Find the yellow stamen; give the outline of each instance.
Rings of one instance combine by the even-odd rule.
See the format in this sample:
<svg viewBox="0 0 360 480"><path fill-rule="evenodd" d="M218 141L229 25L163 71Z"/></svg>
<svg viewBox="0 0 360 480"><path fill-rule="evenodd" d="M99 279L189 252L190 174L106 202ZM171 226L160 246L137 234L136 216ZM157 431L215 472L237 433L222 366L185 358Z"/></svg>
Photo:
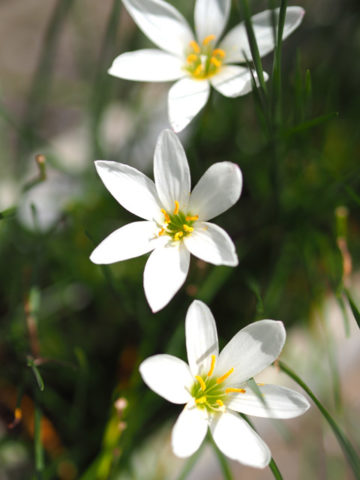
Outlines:
<svg viewBox="0 0 360 480"><path fill-rule="evenodd" d="M204 392L206 389L206 385L203 379L199 376L195 376L196 380L200 383L201 388Z"/></svg>
<svg viewBox="0 0 360 480"><path fill-rule="evenodd" d="M184 231L188 233L190 233L194 231L194 228L189 226L185 224L183 226Z"/></svg>
<svg viewBox="0 0 360 480"><path fill-rule="evenodd" d="M189 63L193 63L197 61L198 60L198 56L195 54L190 54L189 56L188 54L187 61Z"/></svg>
<svg viewBox="0 0 360 480"><path fill-rule="evenodd" d="M14 412L15 421L16 420L18 421L22 419L22 410L20 408L16 408Z"/></svg>
<svg viewBox="0 0 360 480"><path fill-rule="evenodd" d="M207 376L209 376L210 377L213 373L215 366L216 357L215 355L211 355L211 364L208 374L207 372Z"/></svg>
<svg viewBox="0 0 360 480"><path fill-rule="evenodd" d="M212 64L217 68L219 68L222 64L222 62L215 57L213 57L215 56L211 57L210 62Z"/></svg>
<svg viewBox="0 0 360 480"><path fill-rule="evenodd" d="M246 390L241 388L226 388L225 390L225 394L234 393L246 393Z"/></svg>
<svg viewBox="0 0 360 480"><path fill-rule="evenodd" d="M194 76L199 76L201 73L203 69L203 66L201 64L195 69L194 74Z"/></svg>
<svg viewBox="0 0 360 480"><path fill-rule="evenodd" d="M158 236L163 236L165 233L165 228L164 227L162 228L161 229L158 234Z"/></svg>
<svg viewBox="0 0 360 480"><path fill-rule="evenodd" d="M201 397L195 400L195 403L201 404L206 403L207 399L206 396L202 396L204 397Z"/></svg>
<svg viewBox="0 0 360 480"><path fill-rule="evenodd" d="M202 41L203 45L207 45L217 37L213 34L211 34L204 38L203 43Z"/></svg>
<svg viewBox="0 0 360 480"><path fill-rule="evenodd" d="M175 200L175 207L173 213L175 215L177 215L179 211L179 202Z"/></svg>
<svg viewBox="0 0 360 480"><path fill-rule="evenodd" d="M183 237L184 233L185 232L180 231L178 232L174 235L174 240L177 241L181 239Z"/></svg>
<svg viewBox="0 0 360 480"><path fill-rule="evenodd" d="M221 377L219 377L216 381L217 384L219 384L223 382L225 380L233 373L234 369L235 368L231 368L230 370Z"/></svg>
<svg viewBox="0 0 360 480"><path fill-rule="evenodd" d="M193 216L186 216L186 221L194 221L198 220L199 216L197 215Z"/></svg>
<svg viewBox="0 0 360 480"><path fill-rule="evenodd" d="M193 41L190 41L189 46L190 44L190 46L193 50L196 53L200 53L201 50L200 47L197 42Z"/></svg>
<svg viewBox="0 0 360 480"><path fill-rule="evenodd" d="M263 386L266 384L262 383L257 383L258 386Z"/></svg>
<svg viewBox="0 0 360 480"><path fill-rule="evenodd" d="M221 49L218 48L213 50L213 56L218 56L222 58L224 58L226 55L225 51L222 49Z"/></svg>
<svg viewBox="0 0 360 480"><path fill-rule="evenodd" d="M216 400L216 404L217 404L221 407L225 406L224 405L224 403L219 399Z"/></svg>
<svg viewBox="0 0 360 480"><path fill-rule="evenodd" d="M166 209L161 209L161 211L163 214L165 218L165 222L168 223L170 223L170 218L168 214L165 210Z"/></svg>

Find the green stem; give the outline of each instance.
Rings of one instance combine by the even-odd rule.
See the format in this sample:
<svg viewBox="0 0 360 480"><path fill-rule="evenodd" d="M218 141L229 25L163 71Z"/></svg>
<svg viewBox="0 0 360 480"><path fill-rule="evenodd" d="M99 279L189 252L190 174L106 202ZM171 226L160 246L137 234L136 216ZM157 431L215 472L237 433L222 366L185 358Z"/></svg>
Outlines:
<svg viewBox="0 0 360 480"><path fill-rule="evenodd" d="M360 478L360 459L354 448L325 407L322 404L307 385L288 367L280 360L278 364L281 370L296 382L309 396L317 407L332 429L355 476L355 478Z"/></svg>
<svg viewBox="0 0 360 480"><path fill-rule="evenodd" d="M44 469L44 461L43 446L41 440L41 421L42 413L37 403L35 407L34 420L34 438L35 446L34 444L35 462L35 466L37 479L40 480L42 479L42 473Z"/></svg>
<svg viewBox="0 0 360 480"><path fill-rule="evenodd" d="M212 447L216 454L225 480L233 480L233 478L228 462L226 458L216 445L212 436L208 431L208 433L207 438Z"/></svg>
<svg viewBox="0 0 360 480"><path fill-rule="evenodd" d="M194 467L197 462L204 447L205 443L206 442L203 442L199 449L189 458L185 464L183 469L180 474L177 480L185 480L188 475Z"/></svg>

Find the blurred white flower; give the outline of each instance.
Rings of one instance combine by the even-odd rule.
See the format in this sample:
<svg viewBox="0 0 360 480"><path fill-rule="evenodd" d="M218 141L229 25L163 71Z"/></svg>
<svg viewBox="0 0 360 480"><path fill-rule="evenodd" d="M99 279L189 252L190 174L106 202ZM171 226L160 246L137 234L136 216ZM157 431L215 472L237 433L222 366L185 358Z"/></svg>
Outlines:
<svg viewBox="0 0 360 480"><path fill-rule="evenodd" d="M205 105L208 99L211 85L224 96L233 97L247 94L252 88L252 75L248 68L231 64L245 61L252 58L244 22L240 23L228 32L223 39L219 42L229 16L231 0L196 0L195 5L194 17L196 37L193 33L185 19L174 7L162 0L123 0L124 5L141 30L161 49L144 49L133 52L127 52L117 57L108 72L112 75L124 79L142 81L167 81L178 80L169 91L168 100L168 109L170 124L175 131L181 131ZM252 23L260 54L264 56L274 49L273 13L269 9L252 17ZM302 7L287 7L283 36L283 40L290 35L301 23L304 13ZM279 14L279 9L275 9L275 19Z"/></svg>
<svg viewBox="0 0 360 480"><path fill-rule="evenodd" d="M262 320L249 325L238 332L219 354L216 325L210 309L201 301L195 300L189 307L186 318L186 344L189 366L182 360L167 354L156 355L148 358L139 367L143 380L155 392L174 404L186 404L172 431L172 445L174 453L180 457L187 457L193 454L200 446L209 428L215 442L218 447L227 457L253 467L264 468L272 458L269 448L248 423L235 412L270 418L290 418L302 415L309 407L309 403L304 396L293 390L275 385L258 385L259 392L254 392L248 384L248 380L262 371L278 357L285 343L286 333L282 322L271 320Z"/></svg>
<svg viewBox="0 0 360 480"><path fill-rule="evenodd" d="M214 164L206 171L190 194L191 183L189 165L183 148L176 134L169 130L163 130L158 139L154 156L154 182L133 167L115 162L99 160L95 162L98 173L107 189L124 208L145 220L128 224L111 233L91 254L90 260L98 264L108 264L139 256L152 251L144 269L144 286L146 297L151 308L155 312L161 309L169 302L185 281L189 269L190 253L207 262L217 265L237 266L238 260L233 242L224 230L208 220L227 210L239 199L242 187L242 175L239 166L230 162L222 162Z"/></svg>

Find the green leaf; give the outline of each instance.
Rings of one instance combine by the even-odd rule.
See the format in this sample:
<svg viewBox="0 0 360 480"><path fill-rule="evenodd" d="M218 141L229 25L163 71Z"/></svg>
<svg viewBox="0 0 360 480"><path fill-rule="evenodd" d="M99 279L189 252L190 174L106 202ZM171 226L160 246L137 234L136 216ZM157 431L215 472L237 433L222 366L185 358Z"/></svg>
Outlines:
<svg viewBox="0 0 360 480"><path fill-rule="evenodd" d="M349 303L351 310L359 328L360 328L360 312L351 295L348 289L344 289L344 293Z"/></svg>
<svg viewBox="0 0 360 480"><path fill-rule="evenodd" d="M27 366L29 366L32 370L39 388L41 392L42 391L45 389L44 382L38 368L34 362L34 360L33 358L29 356L27 360Z"/></svg>
<svg viewBox="0 0 360 480"><path fill-rule="evenodd" d="M360 458L352 445L330 414L306 384L288 367L280 360L278 364L281 370L291 378L308 394L332 429L355 476L355 478L360 478Z"/></svg>
<svg viewBox="0 0 360 480"><path fill-rule="evenodd" d="M284 132L284 136L290 136L294 134L303 132L313 127L321 124L333 118L338 116L338 112L331 112L331 113L323 115L320 116L310 120L304 122Z"/></svg>

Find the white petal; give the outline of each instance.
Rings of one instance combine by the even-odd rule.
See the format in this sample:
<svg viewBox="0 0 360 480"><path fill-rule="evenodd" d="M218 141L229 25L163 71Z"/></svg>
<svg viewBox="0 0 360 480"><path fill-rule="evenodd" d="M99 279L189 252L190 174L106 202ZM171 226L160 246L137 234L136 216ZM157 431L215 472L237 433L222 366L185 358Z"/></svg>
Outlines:
<svg viewBox="0 0 360 480"><path fill-rule="evenodd" d="M205 221L215 217L227 210L237 202L240 196L242 188L242 174L238 165L230 162L220 162L212 165L202 176L191 193L189 205L189 210L193 215L198 214L200 220Z"/></svg>
<svg viewBox="0 0 360 480"><path fill-rule="evenodd" d="M152 250L159 245L159 241L163 242L162 238L156 237L159 230L155 222L145 221L136 222L130 223L114 231L99 244L92 253L90 257L91 261L97 264L109 264L140 256Z"/></svg>
<svg viewBox="0 0 360 480"><path fill-rule="evenodd" d="M162 49L183 58L185 50L189 43L193 38L193 34L188 24L182 15L170 4L161 0L122 0L125 6L132 17L139 27L148 37L153 42Z"/></svg>
<svg viewBox="0 0 360 480"><path fill-rule="evenodd" d="M190 170L184 149L176 134L170 130L163 130L159 136L155 150L154 159L154 175L157 192L161 202L165 209L170 213L174 212L175 205L175 201L179 202L180 209L186 211L189 199L191 185Z"/></svg>
<svg viewBox="0 0 360 480"><path fill-rule="evenodd" d="M193 382L193 379L188 366L185 362L180 359L170 355L164 354L150 356L140 364L139 369L141 375L145 383L156 393L172 403L180 404L187 403L191 398L189 391Z"/></svg>
<svg viewBox="0 0 360 480"><path fill-rule="evenodd" d="M188 272L190 259L190 254L181 242L174 245L167 245L163 247L155 249L150 256L146 264L144 272L144 287L147 300L153 312L161 310L173 297L183 284L186 278Z"/></svg>
<svg viewBox="0 0 360 480"><path fill-rule="evenodd" d="M288 388L275 385L268 385L260 386L259 384L259 389L262 395L262 399L257 396L248 386L245 393L241 394L229 394L230 402L226 404L228 408L242 413L261 417L278 418L286 419L296 417L306 412L311 405L304 396L297 392Z"/></svg>
<svg viewBox="0 0 360 480"><path fill-rule="evenodd" d="M185 75L183 68L183 60L171 54L155 49L145 49L132 52L127 52L115 58L108 72L109 74L119 78L138 81L166 81L177 80Z"/></svg>
<svg viewBox="0 0 360 480"><path fill-rule="evenodd" d="M283 323L279 321L269 320L262 320L253 323L240 330L223 349L220 354L217 368L217 372L222 373L227 372L230 368L234 368L234 372L230 376L227 381L231 385L239 385L245 381L259 373L272 363L279 355L285 342L286 334Z"/></svg>
<svg viewBox="0 0 360 480"><path fill-rule="evenodd" d="M271 454L269 448L256 432L250 427L246 421L237 415L229 412L216 416L210 426L214 440L218 447L226 456L243 464L259 468L263 468L267 466L271 459Z"/></svg>
<svg viewBox="0 0 360 480"><path fill-rule="evenodd" d="M220 48L224 49L226 53L225 63L234 62L242 62L252 58L251 52L247 37L245 23L241 23L230 30L221 43ZM274 49L274 35L271 10L266 10L253 16L251 19L259 50L260 56L264 56ZM289 36L300 24L305 12L301 7L287 7L283 36L283 40ZM275 14L276 22L278 22L279 9L275 9Z"/></svg>
<svg viewBox="0 0 360 480"><path fill-rule="evenodd" d="M98 173L105 186L117 201L125 208L132 213L147 220L152 220L159 217L161 205L157 196L155 185L153 181L136 169L128 165L123 164L111 161L105 161L99 160L94 163Z"/></svg>
<svg viewBox="0 0 360 480"><path fill-rule="evenodd" d="M250 71L248 68L232 65L227 65L222 67L220 71L210 79L211 84L218 92L227 97L231 97L231 98L245 95L252 90L252 76ZM257 75L255 71L252 72L257 86L259 85ZM264 71L264 76L265 80L268 80L268 75Z"/></svg>
<svg viewBox="0 0 360 480"><path fill-rule="evenodd" d="M227 22L229 14L231 2L230 0L196 0L195 9L195 24L197 36L200 43L206 37L210 35L215 35L217 43L221 35Z"/></svg>
<svg viewBox="0 0 360 480"><path fill-rule="evenodd" d="M210 86L207 80L202 81L189 78L184 78L175 83L170 89L168 99L169 120L171 125L175 132L179 132L185 128L195 116L205 105L208 99L210 90Z"/></svg>
<svg viewBox="0 0 360 480"><path fill-rule="evenodd" d="M172 430L172 446L174 454L179 457L187 457L193 454L200 446L205 437L208 426L207 418L202 411L195 407L190 407L186 406L178 418Z"/></svg>
<svg viewBox="0 0 360 480"><path fill-rule="evenodd" d="M211 355L218 357L218 340L216 326L214 318L208 306L200 300L194 300L187 311L185 326L186 336L186 344L188 360L191 372L194 376L199 374L208 372L211 365Z"/></svg>
<svg viewBox="0 0 360 480"><path fill-rule="evenodd" d="M221 265L234 266L238 265L238 259L233 242L226 232L221 228L213 223L203 222L196 222L194 230L191 235L184 238L184 242L189 251L194 255L204 261L217 265Z"/></svg>

